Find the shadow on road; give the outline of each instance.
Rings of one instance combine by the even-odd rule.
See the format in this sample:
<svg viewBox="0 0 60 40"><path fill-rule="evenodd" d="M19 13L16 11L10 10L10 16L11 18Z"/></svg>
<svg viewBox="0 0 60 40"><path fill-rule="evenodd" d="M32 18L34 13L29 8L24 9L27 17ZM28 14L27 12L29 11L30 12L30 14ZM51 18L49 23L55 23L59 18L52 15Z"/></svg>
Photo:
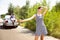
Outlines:
<svg viewBox="0 0 60 40"><path fill-rule="evenodd" d="M26 28L22 28L22 31L19 33L27 34L31 34L33 37L35 34L35 32L33 32L30 30Z"/></svg>
<svg viewBox="0 0 60 40"><path fill-rule="evenodd" d="M14 29L18 27L12 26L0 26L0 29Z"/></svg>

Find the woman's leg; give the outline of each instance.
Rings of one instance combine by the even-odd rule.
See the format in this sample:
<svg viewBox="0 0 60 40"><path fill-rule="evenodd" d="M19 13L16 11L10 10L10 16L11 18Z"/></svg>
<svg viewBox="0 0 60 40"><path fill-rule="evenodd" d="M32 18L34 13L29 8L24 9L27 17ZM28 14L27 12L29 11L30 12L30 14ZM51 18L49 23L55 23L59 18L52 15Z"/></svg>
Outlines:
<svg viewBox="0 0 60 40"><path fill-rule="evenodd" d="M42 40L44 40L44 35L42 34L40 38Z"/></svg>
<svg viewBox="0 0 60 40"><path fill-rule="evenodd" d="M35 35L35 40L38 40L39 38L39 36Z"/></svg>

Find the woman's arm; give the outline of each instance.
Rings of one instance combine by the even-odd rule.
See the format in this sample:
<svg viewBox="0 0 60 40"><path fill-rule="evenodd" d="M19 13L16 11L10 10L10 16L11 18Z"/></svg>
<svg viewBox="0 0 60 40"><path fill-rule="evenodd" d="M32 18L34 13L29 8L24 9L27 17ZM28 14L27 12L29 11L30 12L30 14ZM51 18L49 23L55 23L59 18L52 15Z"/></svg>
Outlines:
<svg viewBox="0 0 60 40"><path fill-rule="evenodd" d="M46 6L44 6L45 10L43 13L43 15L45 15L48 9Z"/></svg>
<svg viewBox="0 0 60 40"><path fill-rule="evenodd" d="M22 22L23 22L31 20L34 18L35 18L35 13L33 16L27 19L21 20L19 21Z"/></svg>

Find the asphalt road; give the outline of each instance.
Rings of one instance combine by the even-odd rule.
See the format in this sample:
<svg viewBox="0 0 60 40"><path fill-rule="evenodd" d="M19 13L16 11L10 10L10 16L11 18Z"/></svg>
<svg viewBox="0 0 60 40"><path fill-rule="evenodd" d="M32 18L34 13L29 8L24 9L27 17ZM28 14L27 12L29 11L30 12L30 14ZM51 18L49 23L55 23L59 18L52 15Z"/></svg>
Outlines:
<svg viewBox="0 0 60 40"><path fill-rule="evenodd" d="M34 40L34 36L35 34L31 31L28 29L18 26L17 28L13 29L0 29L0 40ZM60 40L53 37L49 36L45 36L45 40Z"/></svg>

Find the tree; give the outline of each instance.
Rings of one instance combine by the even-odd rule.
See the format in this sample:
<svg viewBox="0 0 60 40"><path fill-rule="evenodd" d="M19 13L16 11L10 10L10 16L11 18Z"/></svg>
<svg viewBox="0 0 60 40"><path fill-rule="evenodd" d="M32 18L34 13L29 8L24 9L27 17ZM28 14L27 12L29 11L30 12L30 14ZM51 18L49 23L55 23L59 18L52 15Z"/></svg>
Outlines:
<svg viewBox="0 0 60 40"><path fill-rule="evenodd" d="M57 3L52 9L51 11L48 11L45 17L45 23L48 30L48 34L58 38L60 38L59 34L60 36L60 19L59 21L60 17L60 11L59 13L60 8L60 4L59 6L60 3Z"/></svg>
<svg viewBox="0 0 60 40"><path fill-rule="evenodd" d="M40 5L45 6L47 5L47 4L46 0L43 0L42 4Z"/></svg>
<svg viewBox="0 0 60 40"><path fill-rule="evenodd" d="M8 14L13 14L14 10L14 8L11 2L8 9Z"/></svg>
<svg viewBox="0 0 60 40"><path fill-rule="evenodd" d="M56 12L60 12L60 2L58 3L56 3L55 10Z"/></svg>
<svg viewBox="0 0 60 40"><path fill-rule="evenodd" d="M19 16L20 12L20 7L18 6L14 8L14 13L17 19L19 19L20 15Z"/></svg>
<svg viewBox="0 0 60 40"><path fill-rule="evenodd" d="M59 32L60 34L60 19L59 21L60 17L60 3L56 3L56 4L51 11L52 11L54 18L53 16L54 20L54 27L51 34L53 36L60 38L59 34L60 36Z"/></svg>
<svg viewBox="0 0 60 40"><path fill-rule="evenodd" d="M23 19L27 18L28 14L27 12L29 8L29 1L26 1L26 5L21 8L20 10L20 14L19 14L21 19Z"/></svg>

